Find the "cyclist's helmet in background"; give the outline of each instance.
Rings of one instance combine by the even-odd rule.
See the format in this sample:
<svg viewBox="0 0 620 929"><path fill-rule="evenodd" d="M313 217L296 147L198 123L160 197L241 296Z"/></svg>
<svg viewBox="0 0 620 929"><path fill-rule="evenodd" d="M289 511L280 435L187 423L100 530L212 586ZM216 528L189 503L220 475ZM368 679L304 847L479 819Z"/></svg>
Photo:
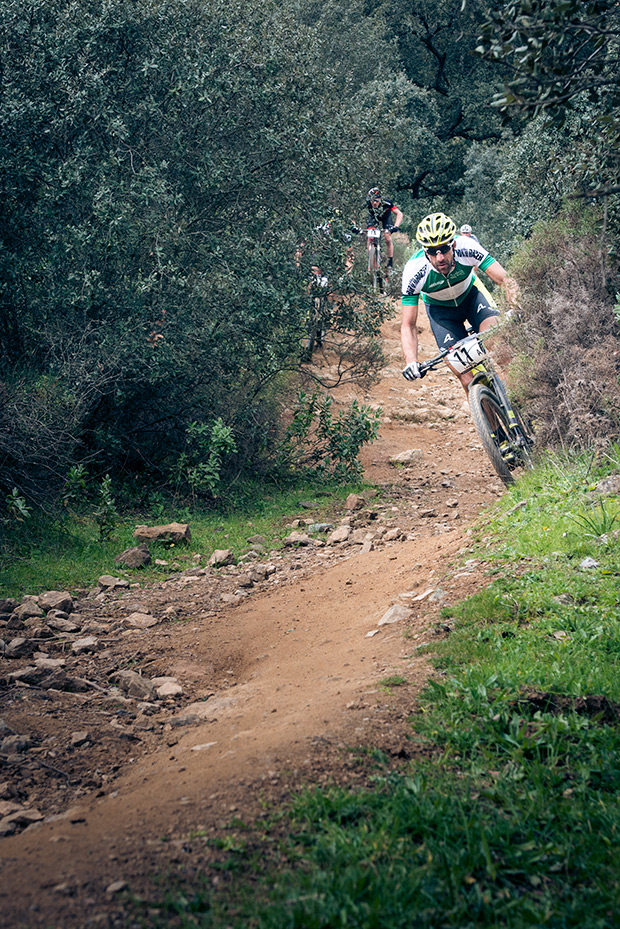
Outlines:
<svg viewBox="0 0 620 929"><path fill-rule="evenodd" d="M427 216L422 220L417 229L416 236L417 241L424 247L435 246L451 243L454 239L456 232L456 226L451 218L442 213L435 213Z"/></svg>
<svg viewBox="0 0 620 929"><path fill-rule="evenodd" d="M472 227L468 224L463 224L460 228L460 233L465 235L466 234L471 234L473 230L472 231Z"/></svg>
<svg viewBox="0 0 620 929"><path fill-rule="evenodd" d="M369 201L381 199L381 193L380 188L376 187L372 187L368 192L368 197Z"/></svg>

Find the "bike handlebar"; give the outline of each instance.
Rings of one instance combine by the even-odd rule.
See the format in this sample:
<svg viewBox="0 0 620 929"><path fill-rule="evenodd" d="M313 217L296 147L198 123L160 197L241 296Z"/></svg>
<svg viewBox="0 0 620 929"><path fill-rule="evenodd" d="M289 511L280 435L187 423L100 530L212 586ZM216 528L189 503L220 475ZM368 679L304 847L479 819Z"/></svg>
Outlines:
<svg viewBox="0 0 620 929"><path fill-rule="evenodd" d="M419 363L420 377L424 377L428 371L438 366L451 351L458 346L460 342L465 340L460 340L450 347L441 349L438 355L427 361ZM466 339L475 334L480 341L484 342L485 338L497 333L496 326L482 333L473 333L473 330L469 332L465 338Z"/></svg>
<svg viewBox="0 0 620 929"><path fill-rule="evenodd" d="M419 366L420 378L424 377L429 371L439 365L450 351L449 349L442 349L438 355L427 361L420 363Z"/></svg>

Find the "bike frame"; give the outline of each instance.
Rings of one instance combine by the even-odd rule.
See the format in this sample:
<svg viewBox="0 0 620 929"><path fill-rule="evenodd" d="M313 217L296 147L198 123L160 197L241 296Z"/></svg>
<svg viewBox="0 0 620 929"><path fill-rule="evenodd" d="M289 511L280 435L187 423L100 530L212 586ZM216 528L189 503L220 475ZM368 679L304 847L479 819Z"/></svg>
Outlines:
<svg viewBox="0 0 620 929"><path fill-rule="evenodd" d="M494 396L507 418L510 432L510 439L521 452L521 456L526 462L529 458L529 450L533 443L520 418L513 408L504 385L496 371L489 355L485 354L483 358L476 362L469 370L473 378L468 388L469 392L475 385L480 384L487 388ZM424 377L428 371L436 367L445 360L448 355L460 346L464 342L471 338L472 332L464 339L459 341L449 348L441 349L438 355L426 362L420 363L420 376ZM485 334L475 333L476 337L480 343L484 343L484 338L493 334L493 330L488 330Z"/></svg>

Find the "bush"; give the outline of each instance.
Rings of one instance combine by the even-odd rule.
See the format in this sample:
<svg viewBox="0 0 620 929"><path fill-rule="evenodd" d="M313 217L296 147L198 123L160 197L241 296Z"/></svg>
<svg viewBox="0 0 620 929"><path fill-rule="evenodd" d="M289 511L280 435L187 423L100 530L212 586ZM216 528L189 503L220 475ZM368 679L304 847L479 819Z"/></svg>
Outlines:
<svg viewBox="0 0 620 929"><path fill-rule="evenodd" d="M288 460L289 467L306 477L318 477L344 483L359 479L363 471L358 455L361 447L376 438L380 423L380 411L371 411L369 407L361 406L355 401L346 409L333 416L331 396L315 392L310 394L300 391L283 452L283 459Z"/></svg>
<svg viewBox="0 0 620 929"><path fill-rule="evenodd" d="M518 401L535 426L539 444L580 448L607 445L620 434L620 344L614 312L614 285L618 272L617 262L601 246L601 236L591 215L572 210L538 226L515 258L513 269L522 290L521 312L512 322L508 337L518 353L510 368L510 379Z"/></svg>
<svg viewBox="0 0 620 929"><path fill-rule="evenodd" d="M324 29L308 7L308 23L301 22L299 4L262 3L250 19L241 0L168 4L159 0L85 4L72 0L54 0L28 8L14 0L0 6L2 94L0 98L0 300L0 458L0 506L14 486L30 502L52 509L72 469L84 463L95 481L109 474L117 490L124 483L163 485L170 480L192 424L221 420L233 428L240 472L264 466L265 436L279 426L273 384L287 390L282 373L297 368L309 297L294 262L295 248L332 201L353 214L359 194L351 186L349 169L382 172L393 156L392 113L401 103L363 100L350 69L357 61L370 81L382 74L381 29L357 10L347 37L347 61L326 58ZM210 483L203 469L192 473L193 485Z"/></svg>

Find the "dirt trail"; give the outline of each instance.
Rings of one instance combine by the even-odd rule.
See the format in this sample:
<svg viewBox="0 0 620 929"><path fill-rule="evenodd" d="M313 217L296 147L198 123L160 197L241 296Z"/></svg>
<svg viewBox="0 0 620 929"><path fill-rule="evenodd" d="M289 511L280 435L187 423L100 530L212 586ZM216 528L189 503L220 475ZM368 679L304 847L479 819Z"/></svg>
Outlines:
<svg viewBox="0 0 620 929"><path fill-rule="evenodd" d="M193 701L170 711L164 727L124 732L123 753L116 755L102 735L97 740L103 750L90 763L101 772L116 764L113 781L104 779L55 815L1 841L0 906L10 927L111 925L122 910L122 894L105 891L115 881L124 882L133 893L148 893L149 874L173 860L178 867L197 867L183 842L190 830L216 828L235 814L249 820L261 795L275 799L302 782L335 780L348 765L340 746L374 741L400 751L408 712L428 674L428 665L415 649L432 637L440 605L466 595L484 580L480 564L457 568L454 560L467 543L466 529L474 516L503 490L475 439L466 411L462 389L443 373L410 386L402 378L397 318L383 327L387 365L366 401L383 407L386 416L378 441L363 454L368 478L391 486L389 507L379 515L386 525L402 528L402 538L363 553L359 545L346 548L291 552L282 582L252 594L237 605L198 614L201 578L189 588L162 584L150 593L160 612L169 604L191 620L146 631L139 657L152 654L181 682ZM408 622L377 627L380 617L403 595L412 612ZM407 678L406 699L385 694L378 683L395 672ZM413 468L394 468L388 458L407 449L420 449L424 459ZM432 355L432 339L425 326L421 333L422 353ZM47 705L28 704L31 717L45 718ZM73 729L82 728L77 704ZM349 400L354 391L347 388L339 399Z"/></svg>

